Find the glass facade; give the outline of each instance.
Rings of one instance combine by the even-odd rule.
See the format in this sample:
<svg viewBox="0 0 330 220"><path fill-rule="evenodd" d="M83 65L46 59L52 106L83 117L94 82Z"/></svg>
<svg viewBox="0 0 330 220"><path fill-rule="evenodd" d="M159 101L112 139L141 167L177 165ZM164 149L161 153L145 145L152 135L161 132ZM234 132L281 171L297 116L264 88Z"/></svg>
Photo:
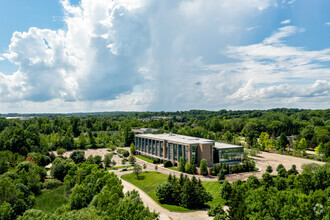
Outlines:
<svg viewBox="0 0 330 220"><path fill-rule="evenodd" d="M192 146L192 153L191 162L192 164L196 164L197 162L197 146Z"/></svg>
<svg viewBox="0 0 330 220"><path fill-rule="evenodd" d="M219 162L237 162L242 160L243 158L244 150L243 146L242 148L238 148L224 149L217 149L218 154L219 158Z"/></svg>

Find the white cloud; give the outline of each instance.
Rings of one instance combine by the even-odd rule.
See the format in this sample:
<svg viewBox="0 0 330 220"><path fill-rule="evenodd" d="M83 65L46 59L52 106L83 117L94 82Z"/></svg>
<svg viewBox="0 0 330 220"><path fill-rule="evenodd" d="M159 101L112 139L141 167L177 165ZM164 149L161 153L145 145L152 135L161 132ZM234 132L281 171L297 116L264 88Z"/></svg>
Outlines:
<svg viewBox="0 0 330 220"><path fill-rule="evenodd" d="M166 1L132 0L111 1L107 0L84 0L78 5L73 5L67 0L61 0L64 10L65 28L56 31L46 29L30 28L29 32L14 32L8 51L3 56L20 68L11 75L0 74L0 103L0 111L5 112L21 111L30 112L52 112L130 110L176 110L198 108L208 109L253 107L259 97L264 102L259 102L261 107L289 100L295 106L293 100L305 99L308 107L325 106L323 98L328 96L327 89L329 80L330 70L321 64L330 60L330 49L311 51L297 47L291 47L285 44L285 38L304 30L293 26L282 27L260 43L246 46L227 46L240 45L246 33L260 26L246 28L248 23L253 20L266 9L275 5L276 0L211 0L206 3L202 0L170 0ZM304 87L309 89L309 93L302 93Z"/></svg>
<svg viewBox="0 0 330 220"><path fill-rule="evenodd" d="M326 26L330 26L330 22L326 22L325 24Z"/></svg>
<svg viewBox="0 0 330 220"><path fill-rule="evenodd" d="M260 26L252 26L254 27L250 27L246 28L247 31L251 31L262 27Z"/></svg>
<svg viewBox="0 0 330 220"><path fill-rule="evenodd" d="M280 23L283 24L287 24L291 23L291 20L289 19L285 20L284 20Z"/></svg>

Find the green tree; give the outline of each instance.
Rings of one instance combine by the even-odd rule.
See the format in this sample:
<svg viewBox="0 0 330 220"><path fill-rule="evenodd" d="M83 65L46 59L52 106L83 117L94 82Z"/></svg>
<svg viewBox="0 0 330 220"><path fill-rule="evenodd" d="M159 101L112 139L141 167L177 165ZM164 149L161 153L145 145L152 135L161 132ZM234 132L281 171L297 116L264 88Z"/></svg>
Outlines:
<svg viewBox="0 0 330 220"><path fill-rule="evenodd" d="M286 148L289 144L289 142L285 134L283 133L282 132L278 140L279 148L283 150L287 149Z"/></svg>
<svg viewBox="0 0 330 220"><path fill-rule="evenodd" d="M85 152L80 150L76 150L71 153L70 157L76 164L81 163L85 161Z"/></svg>
<svg viewBox="0 0 330 220"><path fill-rule="evenodd" d="M135 157L131 155L132 156L129 156L128 160L130 164L134 165L136 161Z"/></svg>
<svg viewBox="0 0 330 220"><path fill-rule="evenodd" d="M173 193L172 184L168 182L164 182L157 186L156 191L156 195L158 198L160 203L172 204L173 199L172 196Z"/></svg>
<svg viewBox="0 0 330 220"><path fill-rule="evenodd" d="M230 199L232 191L232 187L230 183L226 180L222 183L220 190L220 194L221 198L222 198L228 201Z"/></svg>
<svg viewBox="0 0 330 220"><path fill-rule="evenodd" d="M307 142L305 138L302 138L299 142L298 147L299 145L299 149L304 155L306 151L308 146L307 143Z"/></svg>
<svg viewBox="0 0 330 220"><path fill-rule="evenodd" d="M207 170L207 160L206 159L202 159L200 163L200 170L201 174L206 175L208 171Z"/></svg>
<svg viewBox="0 0 330 220"><path fill-rule="evenodd" d="M58 150L57 148L57 155L62 156L63 156L63 154L67 151L63 148L59 148Z"/></svg>
<svg viewBox="0 0 330 220"><path fill-rule="evenodd" d="M271 173L273 172L273 170L271 166L269 164L266 169L266 172Z"/></svg>
<svg viewBox="0 0 330 220"><path fill-rule="evenodd" d="M131 155L135 155L135 147L133 143L131 143L130 148L130 153Z"/></svg>
<svg viewBox="0 0 330 220"><path fill-rule="evenodd" d="M142 169L141 165L137 164L134 164L134 167L133 172L136 176L136 179L139 179L139 175L142 171Z"/></svg>
<svg viewBox="0 0 330 220"><path fill-rule="evenodd" d="M112 159L112 154L108 153L106 154L105 154L103 162L105 167L109 167Z"/></svg>
<svg viewBox="0 0 330 220"><path fill-rule="evenodd" d="M100 155L96 155L95 157L94 155L94 163L98 165L99 166L101 166L102 161L102 157Z"/></svg>
<svg viewBox="0 0 330 220"><path fill-rule="evenodd" d="M72 210L75 209L80 209L86 207L87 207L88 203L87 195L87 191L84 186L80 185L77 185L74 187L69 199L69 205Z"/></svg>

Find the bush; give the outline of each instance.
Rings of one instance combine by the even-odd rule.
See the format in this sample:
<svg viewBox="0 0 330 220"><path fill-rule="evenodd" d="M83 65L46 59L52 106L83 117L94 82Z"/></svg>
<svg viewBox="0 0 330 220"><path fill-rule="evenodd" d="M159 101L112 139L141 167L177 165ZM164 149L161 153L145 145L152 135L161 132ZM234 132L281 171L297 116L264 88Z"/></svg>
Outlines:
<svg viewBox="0 0 330 220"><path fill-rule="evenodd" d="M153 164L159 164L160 163L160 159L156 158L154 159L153 160Z"/></svg>
<svg viewBox="0 0 330 220"><path fill-rule="evenodd" d="M173 165L171 161L165 161L164 163L164 167L172 167Z"/></svg>
<svg viewBox="0 0 330 220"><path fill-rule="evenodd" d="M207 160L206 159L202 159L200 165L200 170L201 174L206 175L208 171L207 168Z"/></svg>
<svg viewBox="0 0 330 220"><path fill-rule="evenodd" d="M127 150L121 149L117 149L117 153L123 155L121 156L128 157L129 156L129 152Z"/></svg>
<svg viewBox="0 0 330 220"><path fill-rule="evenodd" d="M56 179L51 179L49 180L48 180L43 183L43 188L49 189L53 189L58 187L64 184L60 181Z"/></svg>

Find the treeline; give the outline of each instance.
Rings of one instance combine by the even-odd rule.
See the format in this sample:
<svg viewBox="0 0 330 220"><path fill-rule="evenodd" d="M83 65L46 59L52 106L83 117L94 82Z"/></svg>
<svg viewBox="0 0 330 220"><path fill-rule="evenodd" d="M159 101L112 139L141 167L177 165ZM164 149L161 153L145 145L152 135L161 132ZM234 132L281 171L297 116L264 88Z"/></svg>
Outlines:
<svg viewBox="0 0 330 220"><path fill-rule="evenodd" d="M328 219L330 216L330 201L329 197L330 181L330 173L329 164L321 166L316 164L309 164L303 166L303 172L299 175L294 166L287 172L283 166L277 167L279 175L272 175L266 171L260 180L255 176L251 176L245 181L238 180L231 184L225 180L222 184L220 192L221 197L226 200L229 209L228 214L223 210L220 203L210 208L209 215L216 216L215 219L306 219Z"/></svg>
<svg viewBox="0 0 330 220"><path fill-rule="evenodd" d="M263 150L273 149L284 151L295 149L295 151L302 154L308 148L314 149L320 145L319 152L321 159L326 159L330 153L330 110L273 109L269 110L233 111L222 110L218 111L208 111L198 110L171 112L126 112L77 114L73 116L57 117L42 117L23 120L15 119L0 119L0 150L9 150L25 155L30 152L43 152L60 148L67 149L124 146L129 146L134 140L134 135L129 131L133 128L149 127L159 129L160 133L169 132L212 139L235 144L245 144L251 147ZM286 138L280 140L281 135Z"/></svg>

